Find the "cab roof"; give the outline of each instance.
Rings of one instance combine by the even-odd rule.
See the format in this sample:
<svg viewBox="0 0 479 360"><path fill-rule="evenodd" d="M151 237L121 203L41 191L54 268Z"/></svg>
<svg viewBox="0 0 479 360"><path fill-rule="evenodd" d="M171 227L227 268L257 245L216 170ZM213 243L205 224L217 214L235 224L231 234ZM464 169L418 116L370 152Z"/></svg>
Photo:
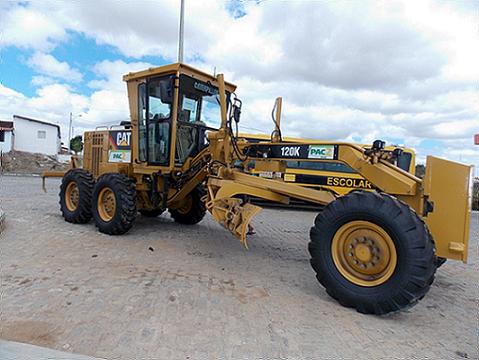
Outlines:
<svg viewBox="0 0 479 360"><path fill-rule="evenodd" d="M162 75L175 74L178 72L192 77L201 81L209 82L217 87L217 81L215 77L207 73L197 69L191 66L181 63L174 63L172 64L166 65L158 67L150 68L136 72L131 72L123 76L123 80L127 82L138 80L142 80L148 77L158 75ZM234 92L236 88L236 85L225 81L225 86L226 90L230 92Z"/></svg>

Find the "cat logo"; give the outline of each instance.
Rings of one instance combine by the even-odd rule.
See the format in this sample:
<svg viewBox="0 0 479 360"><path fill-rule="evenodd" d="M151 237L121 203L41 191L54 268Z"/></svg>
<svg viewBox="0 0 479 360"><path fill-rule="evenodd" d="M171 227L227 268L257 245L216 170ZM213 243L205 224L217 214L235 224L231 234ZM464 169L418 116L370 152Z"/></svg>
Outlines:
<svg viewBox="0 0 479 360"><path fill-rule="evenodd" d="M121 147L125 147L130 145L131 132L118 132L116 138L116 144Z"/></svg>

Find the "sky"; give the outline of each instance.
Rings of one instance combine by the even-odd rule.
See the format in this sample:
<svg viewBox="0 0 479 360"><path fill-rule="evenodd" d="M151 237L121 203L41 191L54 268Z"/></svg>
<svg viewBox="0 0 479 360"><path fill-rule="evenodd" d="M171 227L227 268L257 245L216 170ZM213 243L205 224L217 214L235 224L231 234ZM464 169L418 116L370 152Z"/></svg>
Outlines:
<svg viewBox="0 0 479 360"><path fill-rule="evenodd" d="M185 62L208 72L224 73L227 80L238 85L237 95L244 101L240 129L245 132L270 134L273 129L271 113L276 96L283 96L282 134L288 136L369 143L376 139L383 139L389 144L402 145L416 149L418 162L424 162L427 154L475 165L479 169L479 146L473 145L473 134L479 133L479 1L287 1L269 0L243 1L185 0ZM104 124L115 124L129 119L127 95L122 74L177 61L179 0L133 1L82 1L43 1L0 1L0 119L9 121L14 113L60 124L64 143L67 143L69 116L72 112L75 135Z"/></svg>

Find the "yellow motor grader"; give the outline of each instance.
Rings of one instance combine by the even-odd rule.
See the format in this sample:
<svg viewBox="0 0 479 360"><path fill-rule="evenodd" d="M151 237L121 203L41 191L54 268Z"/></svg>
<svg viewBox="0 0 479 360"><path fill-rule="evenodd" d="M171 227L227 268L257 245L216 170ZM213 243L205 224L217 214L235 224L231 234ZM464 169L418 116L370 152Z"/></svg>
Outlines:
<svg viewBox="0 0 479 360"><path fill-rule="evenodd" d="M72 159L72 169L63 174L45 173L44 177L61 175L60 204L64 220L73 223L86 223L93 219L100 232L113 235L124 234L132 227L138 212L144 216L155 217L168 210L176 223L192 225L200 222L207 211L245 245L250 221L262 209L248 202L249 196L286 204L293 198L324 205L311 227L309 248L311 263L319 281L330 295L344 305L363 313L384 314L413 305L427 293L433 280L436 269L446 259L467 260L469 230L471 167L433 157L427 157L426 174L423 181L395 165L402 149L386 150L384 142L377 140L367 149L351 143L326 141L297 142L283 141L280 128L281 98L276 99L273 111L274 129L270 139L252 142L237 136L242 102L235 94L235 85L225 82L222 74L213 76L181 63L177 63L124 75L128 91L131 121L115 127L86 132L84 136L84 154L82 168ZM327 189L312 189L284 181L286 162L293 160L315 162L332 161L348 165L373 184L375 191L355 191L340 197ZM248 171L248 164L254 160L256 171L271 172L272 178L261 178Z"/></svg>

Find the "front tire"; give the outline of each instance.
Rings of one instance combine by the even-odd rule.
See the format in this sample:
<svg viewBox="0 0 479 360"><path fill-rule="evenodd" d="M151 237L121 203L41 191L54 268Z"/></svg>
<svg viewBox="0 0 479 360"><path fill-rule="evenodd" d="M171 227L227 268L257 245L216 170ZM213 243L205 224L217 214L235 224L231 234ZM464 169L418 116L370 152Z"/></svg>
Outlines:
<svg viewBox="0 0 479 360"><path fill-rule="evenodd" d="M174 221L180 223L180 224L191 225L198 223L203 219L206 213L206 206L204 201L202 200L206 194L206 190L204 189L203 185L199 185L191 191L185 198L183 204L179 208L173 209L169 209L170 214Z"/></svg>
<svg viewBox="0 0 479 360"><path fill-rule="evenodd" d="M309 250L311 255L311 264L317 275L317 279L325 287L328 294L339 301L342 305L355 308L358 312L370 314L384 314L412 306L426 294L429 289L436 270L434 248L434 244L425 224L421 220L406 204L389 195L363 191L358 191L346 195L330 203L316 218L315 223L310 232Z"/></svg>
<svg viewBox="0 0 479 360"><path fill-rule="evenodd" d="M132 180L125 175L121 174L105 174L100 177L94 188L92 206L92 212L95 223L100 232L111 235L120 235L125 233L132 227L136 217L137 212L136 205L136 189Z"/></svg>
<svg viewBox="0 0 479 360"><path fill-rule="evenodd" d="M60 204L62 215L66 222L83 224L89 222L92 216L91 209L91 201L94 184L93 176L87 171L83 169L71 169L63 176L60 188Z"/></svg>

